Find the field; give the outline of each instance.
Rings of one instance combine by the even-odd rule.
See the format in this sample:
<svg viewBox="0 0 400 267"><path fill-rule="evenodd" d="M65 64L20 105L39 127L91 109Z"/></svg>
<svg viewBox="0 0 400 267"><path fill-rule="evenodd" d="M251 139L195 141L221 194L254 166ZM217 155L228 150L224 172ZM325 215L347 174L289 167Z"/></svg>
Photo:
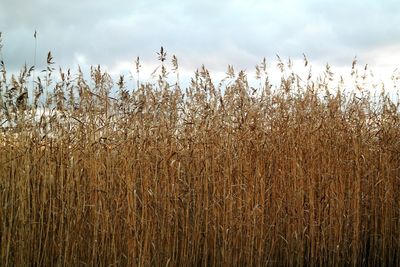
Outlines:
<svg viewBox="0 0 400 267"><path fill-rule="evenodd" d="M371 93L363 68L353 62L350 81L343 82L335 80L328 64L322 75L302 79L293 72L291 62L274 61L281 70L281 82L274 87L270 82L266 61L256 67L257 88L249 87L247 74L229 67L226 77L219 85L212 81L208 70L203 67L196 71L188 88L180 88L178 61L172 57L172 69L167 69L164 51L159 52L160 65L153 83L139 82L132 88L122 75L116 82L99 67L92 67L89 79L80 71L74 74L69 71L55 70L51 53L47 59L47 69L34 77L32 68L24 67L19 76L8 75L4 61L0 67L0 220L0 266L329 266L400 266L400 104L383 89L376 95ZM137 58L136 67L139 78L140 64ZM304 68L310 67L305 57Z"/></svg>

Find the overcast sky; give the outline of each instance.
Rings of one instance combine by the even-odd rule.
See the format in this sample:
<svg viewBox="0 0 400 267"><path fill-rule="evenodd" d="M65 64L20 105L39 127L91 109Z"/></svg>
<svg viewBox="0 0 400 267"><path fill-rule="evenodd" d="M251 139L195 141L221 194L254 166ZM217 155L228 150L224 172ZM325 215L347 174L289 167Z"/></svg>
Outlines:
<svg viewBox="0 0 400 267"><path fill-rule="evenodd" d="M157 52L163 45L169 56L176 53L182 69L191 72L204 63L211 71L225 71L228 64L232 64L238 69L251 69L265 57L270 61L276 59L275 54L279 54L283 58L301 59L304 52L312 63L322 65L328 62L335 67L350 66L355 55L362 63L368 63L376 69L394 69L400 65L400 1L396 0L357 1L351 0L335 0L331 1L315 0L292 1L286 0L238 0L234 1L220 0L191 0L181 1L151 0L106 0L70 0L66 1L46 0L0 0L0 30L3 34L3 44L2 55L9 69L19 69L24 63L33 64L35 42L32 34L37 30L37 57L38 64L45 62L47 52L51 50L57 65L72 67L79 65L104 65L110 70L116 72L132 68L134 59L139 55L142 60L142 64L151 67L156 64Z"/></svg>

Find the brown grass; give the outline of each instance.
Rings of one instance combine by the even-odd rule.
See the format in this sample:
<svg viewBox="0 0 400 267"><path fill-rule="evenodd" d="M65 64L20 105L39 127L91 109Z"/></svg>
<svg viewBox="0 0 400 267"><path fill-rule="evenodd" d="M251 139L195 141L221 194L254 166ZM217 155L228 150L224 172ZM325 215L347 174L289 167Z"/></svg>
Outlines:
<svg viewBox="0 0 400 267"><path fill-rule="evenodd" d="M32 93L27 89L32 70L24 68L19 77L8 78L3 63L0 82L2 131L0 137L0 266L111 266L400 266L400 108L384 92L377 98L371 97L357 73L357 65L353 65L354 84L334 84L329 66L321 76L302 80L290 71L292 63L277 62L282 71L282 82L275 91L269 83L265 62L256 68L260 88L249 88L245 72L236 73L230 66L226 79L216 88L206 69L202 68L196 72L189 89L180 89L179 84L169 84L162 50L159 80L151 84L138 83L139 89L128 88L123 77L118 80L118 95L110 93L113 83L109 75L99 68L92 68L91 77L88 81L81 72L75 75L60 70L59 77L53 81L52 57L49 53L47 71L35 79L35 87ZM35 117L37 110L47 109L46 115ZM344 91L347 87L356 87L357 91ZM179 71L175 57L173 71ZM44 100L46 89L51 91Z"/></svg>

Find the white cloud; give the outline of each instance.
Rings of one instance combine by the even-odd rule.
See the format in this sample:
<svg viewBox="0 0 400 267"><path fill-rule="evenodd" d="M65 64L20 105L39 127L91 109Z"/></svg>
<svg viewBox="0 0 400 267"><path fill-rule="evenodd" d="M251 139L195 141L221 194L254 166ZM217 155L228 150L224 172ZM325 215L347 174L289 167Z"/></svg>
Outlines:
<svg viewBox="0 0 400 267"><path fill-rule="evenodd" d="M126 0L114 1L95 0L83 1L78 0L62 1L38 0L32 3L20 0L2 0L0 4L0 29L3 33L4 47L2 51L7 65L13 69L18 69L25 63L33 63L34 47L33 31L38 30L38 44L37 57L41 64L45 64L46 54L50 49L53 53L56 63L66 67L77 64L99 64L107 66L115 72L129 68L125 62L131 62L138 56L151 67L157 64L156 53L161 45L165 47L169 56L176 54L180 60L182 68L190 74L203 63L214 72L224 73L228 64L233 64L238 69L250 69L265 56L270 60L274 60L277 53L283 58L301 59L303 51L314 63L322 65L328 62L337 67L349 66L354 56L358 56L360 60L380 67L395 68L399 63L398 54L400 43L400 15L400 3L396 1L381 0L371 1L318 1L314 0L300 1L223 0L183 1L170 1L150 0L130 1Z"/></svg>

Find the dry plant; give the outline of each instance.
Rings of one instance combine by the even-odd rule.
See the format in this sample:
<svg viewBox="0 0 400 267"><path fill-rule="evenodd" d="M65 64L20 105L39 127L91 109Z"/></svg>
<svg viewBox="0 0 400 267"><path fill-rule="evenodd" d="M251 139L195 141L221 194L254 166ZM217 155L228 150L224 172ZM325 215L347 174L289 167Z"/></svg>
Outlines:
<svg viewBox="0 0 400 267"><path fill-rule="evenodd" d="M19 76L8 76L3 60L0 67L0 124L0 261L2 266L326 266L400 266L400 123L399 103L392 100L385 91L375 98L369 93L355 61L353 65L353 84L336 83L329 65L321 76L302 79L292 71L292 61L285 63L279 57L277 64L282 73L281 83L275 89L270 82L266 59L256 68L257 88L250 87L246 73L229 66L226 78L216 87L204 65L197 70L188 88L181 89L178 82L169 85L165 50L161 49L159 57L161 67L156 71L157 79L154 83L139 83L139 58L135 61L138 80L136 88L129 88L122 75L116 83L99 67L92 67L88 81L80 70L76 75L60 69L56 77L52 56L48 54L46 71L35 77L34 88L28 89L32 69L24 67ZM173 72L179 80L177 58L173 56ZM118 93L112 94L113 87L118 87ZM304 58L305 68L309 68L308 61Z"/></svg>

